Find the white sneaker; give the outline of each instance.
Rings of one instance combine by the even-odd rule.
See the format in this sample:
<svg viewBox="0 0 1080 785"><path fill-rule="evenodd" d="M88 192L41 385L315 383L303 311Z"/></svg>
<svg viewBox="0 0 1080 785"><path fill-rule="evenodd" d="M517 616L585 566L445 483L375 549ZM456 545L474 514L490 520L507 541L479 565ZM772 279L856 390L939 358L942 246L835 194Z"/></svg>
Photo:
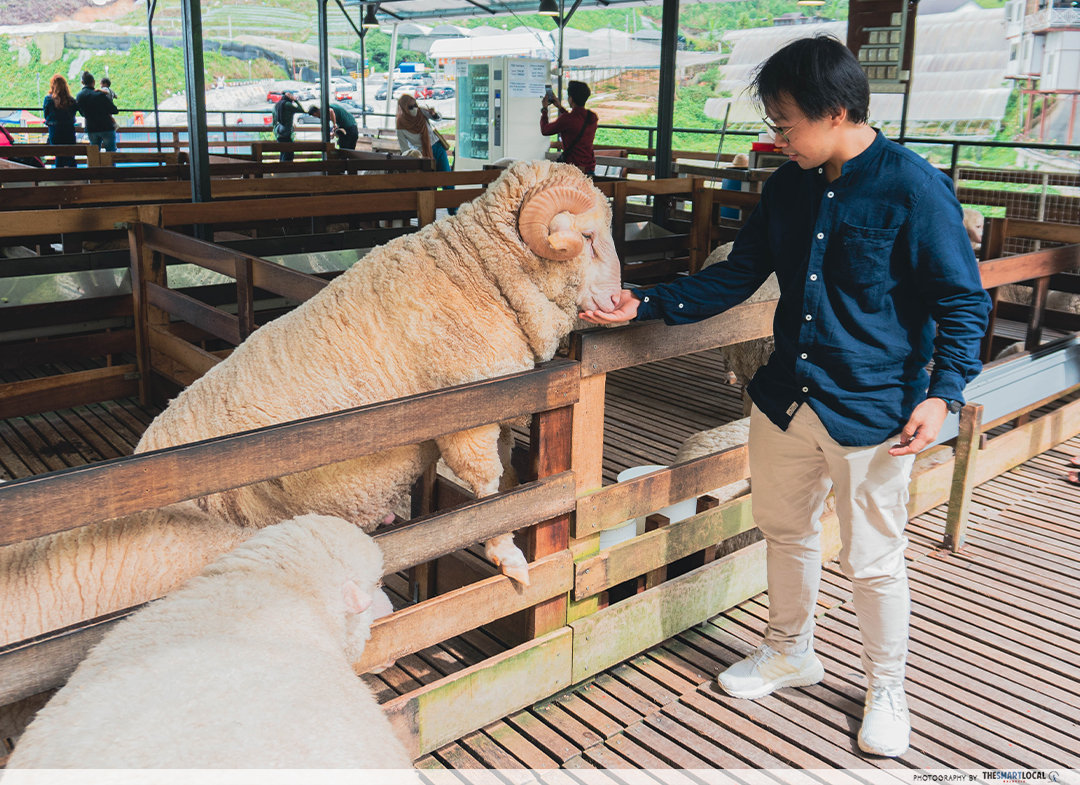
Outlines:
<svg viewBox="0 0 1080 785"><path fill-rule="evenodd" d="M753 699L764 697L779 688L810 685L822 681L825 669L812 650L801 656L782 654L763 643L758 649L746 658L731 666L717 677L718 683L728 694L738 698Z"/></svg>
<svg viewBox="0 0 1080 785"><path fill-rule="evenodd" d="M872 687L867 693L865 702L863 722L858 735L858 746L866 753L887 757L896 757L906 752L909 746L910 728L909 712L903 685Z"/></svg>

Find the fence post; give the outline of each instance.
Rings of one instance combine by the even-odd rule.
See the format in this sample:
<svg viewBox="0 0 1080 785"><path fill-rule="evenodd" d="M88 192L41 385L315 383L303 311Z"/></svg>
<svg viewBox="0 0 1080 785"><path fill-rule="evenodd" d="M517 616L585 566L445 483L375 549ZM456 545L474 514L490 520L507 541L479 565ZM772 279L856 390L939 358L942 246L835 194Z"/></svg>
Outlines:
<svg viewBox="0 0 1080 785"><path fill-rule="evenodd" d="M983 261L1003 256L1007 225L1007 219L997 218L991 218L986 221L982 240L981 255ZM999 300L998 288L991 290L992 307L989 317L987 330L983 338L981 349L981 355L983 362L990 362L993 358L993 339L996 326L997 305Z"/></svg>
<svg viewBox="0 0 1080 785"><path fill-rule="evenodd" d="M613 184L612 199L612 232L616 253L622 267L624 268L626 261L626 213L628 181L620 180Z"/></svg>
<svg viewBox="0 0 1080 785"><path fill-rule="evenodd" d="M245 340L256 328L254 317L253 262L250 257L237 255L235 259L235 279L236 277L239 330L241 341Z"/></svg>
<svg viewBox="0 0 1080 785"><path fill-rule="evenodd" d="M572 463L571 447L572 443L573 407L568 406L535 415L532 420L530 441L536 478L542 478L571 469ZM526 559L530 562L569 548L569 513L534 525L528 530ZM567 595L563 594L543 602L530 609L527 615L527 637L533 639L565 626L567 622Z"/></svg>
<svg viewBox="0 0 1080 785"><path fill-rule="evenodd" d="M129 245L137 364L139 375L139 393L141 405L148 406L151 402L152 363L150 334L152 325L167 326L169 322L168 314L148 302L147 283L152 282L167 287L167 275L164 257L160 253L150 251L144 244L144 224L158 225L160 221L160 209L156 207L139 207L138 212L139 220L128 226Z"/></svg>
<svg viewBox="0 0 1080 785"><path fill-rule="evenodd" d="M573 405L571 466L575 474L576 486L576 495L579 499L591 491L599 490L603 483L603 453L606 385L606 374L585 375L579 382L579 401ZM570 546L574 553L575 562L594 556L599 552L600 537L599 533L572 540ZM571 601L568 608L568 621L572 621L595 612L599 609L600 596L596 595L579 601ZM571 336L570 358L581 362L583 355L583 341L587 340L587 334L576 333Z"/></svg>
<svg viewBox="0 0 1080 785"><path fill-rule="evenodd" d="M975 473L976 458L980 443L983 408L981 404L970 403L961 408L959 428L955 451L955 459L945 531L942 547L956 553L966 544L966 532L971 503L972 489Z"/></svg>
<svg viewBox="0 0 1080 785"><path fill-rule="evenodd" d="M695 178L692 188L692 210L690 248L689 270L692 275L701 270L707 257L711 250L711 230L713 207L713 188L709 187L704 178Z"/></svg>

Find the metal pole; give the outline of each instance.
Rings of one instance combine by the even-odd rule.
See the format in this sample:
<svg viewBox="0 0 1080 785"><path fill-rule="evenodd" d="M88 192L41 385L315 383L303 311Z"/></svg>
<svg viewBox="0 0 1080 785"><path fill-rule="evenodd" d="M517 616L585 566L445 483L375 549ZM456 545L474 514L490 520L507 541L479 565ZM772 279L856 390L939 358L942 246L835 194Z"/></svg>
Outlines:
<svg viewBox="0 0 1080 785"><path fill-rule="evenodd" d="M398 33L398 24L396 21L393 26L391 43L389 53L385 113L387 116L391 115L392 96L394 87L393 76L396 58L396 52ZM388 117L384 119L384 128L389 121Z"/></svg>
<svg viewBox="0 0 1080 785"><path fill-rule="evenodd" d="M158 153L162 153L161 131L160 120L158 110L158 96L156 76L155 49L153 33L153 17L156 10L157 0L152 0L152 2L148 7L147 19L149 51L154 109L157 146Z"/></svg>
<svg viewBox="0 0 1080 785"><path fill-rule="evenodd" d="M673 143L674 104L679 12L679 0L663 0L661 35L661 50L659 88L657 112L656 156L654 164L654 174L657 179L670 177L672 169L671 158ZM656 198L653 205L653 221L663 227L666 223L666 208L669 200L662 198Z"/></svg>
<svg viewBox="0 0 1080 785"><path fill-rule="evenodd" d="M905 143L908 112L909 107L910 87L910 79L905 85L902 101L902 110L900 127L898 143L902 145Z"/></svg>
<svg viewBox="0 0 1080 785"><path fill-rule="evenodd" d="M558 92L560 100L564 100L563 68L564 68L564 32L566 20L564 16L564 0L559 0L559 13L558 23L559 27L558 34L557 78Z"/></svg>
<svg viewBox="0 0 1080 785"><path fill-rule="evenodd" d="M326 143L330 142L330 72L328 45L328 29L327 8L328 0L318 0L317 6L318 24L319 66L320 92L320 121L322 132L322 141Z"/></svg>
<svg viewBox="0 0 1080 785"><path fill-rule="evenodd" d="M360 37L360 51L361 61L360 65L361 81L361 94L362 124L365 129L367 127L366 98L366 63L365 40L367 32L367 28L361 28ZM359 6L361 13L361 21L363 16L363 4Z"/></svg>
<svg viewBox="0 0 1080 785"><path fill-rule="evenodd" d="M205 100L203 41L200 0L181 0L181 14L185 71L185 86L187 97L187 110L189 142L188 147L192 188L192 198L194 202L207 202L212 200L209 167L209 154ZM201 233L200 227L196 227L197 233Z"/></svg>

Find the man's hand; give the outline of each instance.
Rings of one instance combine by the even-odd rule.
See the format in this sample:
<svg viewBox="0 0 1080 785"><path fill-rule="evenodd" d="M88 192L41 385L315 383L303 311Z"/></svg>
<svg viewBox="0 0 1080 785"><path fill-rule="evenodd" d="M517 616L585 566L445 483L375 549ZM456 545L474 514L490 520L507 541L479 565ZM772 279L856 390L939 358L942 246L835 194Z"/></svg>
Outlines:
<svg viewBox="0 0 1080 785"><path fill-rule="evenodd" d="M907 423L899 436L899 443L888 450L891 456L915 455L932 442L937 436L948 413L947 403L942 399L933 397L927 399L916 407Z"/></svg>
<svg viewBox="0 0 1080 785"><path fill-rule="evenodd" d="M630 321L636 316L640 301L632 295L630 290L624 289L620 292L619 299L614 310L610 312L595 310L586 311L579 313L579 318L588 322L599 325L622 323Z"/></svg>

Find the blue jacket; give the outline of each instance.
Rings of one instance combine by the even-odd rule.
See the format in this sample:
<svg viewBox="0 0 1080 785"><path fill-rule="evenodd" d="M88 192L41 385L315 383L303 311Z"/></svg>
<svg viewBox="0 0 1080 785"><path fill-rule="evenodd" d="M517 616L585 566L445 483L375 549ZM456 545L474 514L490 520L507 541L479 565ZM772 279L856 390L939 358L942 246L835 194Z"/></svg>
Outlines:
<svg viewBox="0 0 1080 785"><path fill-rule="evenodd" d="M991 300L983 287L951 181L916 154L879 134L869 148L843 165L839 178L829 184L822 169L802 170L794 161L783 165L764 185L761 200L740 232L728 259L692 276L640 292L639 320L662 318L669 324L689 323L716 315L746 300L775 270L781 293L774 321L775 351L747 388L751 397L773 423L785 430L798 406L807 402L839 445L874 446L899 432L915 407L928 395L962 401L964 387L981 369L978 346L987 326ZM932 374L925 368L933 357Z"/></svg>

